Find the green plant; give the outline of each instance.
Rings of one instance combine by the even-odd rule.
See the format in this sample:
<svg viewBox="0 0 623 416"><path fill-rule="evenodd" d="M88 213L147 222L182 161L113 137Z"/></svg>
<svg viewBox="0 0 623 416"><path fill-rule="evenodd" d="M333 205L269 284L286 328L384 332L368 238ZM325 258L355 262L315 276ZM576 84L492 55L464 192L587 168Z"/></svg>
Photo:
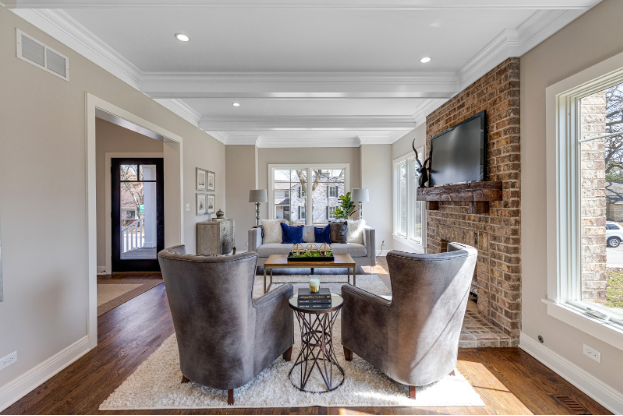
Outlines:
<svg viewBox="0 0 623 416"><path fill-rule="evenodd" d="M351 199L351 192L349 192L345 195L339 196L340 206L334 211L335 218L340 219L347 219L351 217L355 213L356 209L355 204Z"/></svg>

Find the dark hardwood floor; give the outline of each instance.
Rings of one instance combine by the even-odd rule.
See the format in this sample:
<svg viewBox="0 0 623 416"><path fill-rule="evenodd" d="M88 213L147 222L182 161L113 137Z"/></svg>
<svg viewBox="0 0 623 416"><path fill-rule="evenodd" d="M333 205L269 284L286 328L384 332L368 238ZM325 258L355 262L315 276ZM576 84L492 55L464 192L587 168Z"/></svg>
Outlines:
<svg viewBox="0 0 623 416"><path fill-rule="evenodd" d="M160 285L99 317L98 330L99 345L66 369L5 410L3 414L237 414L463 414L606 414L608 411L519 348L461 349L457 369L470 381L485 403L487 407L443 407L329 408L321 407L258 409L226 409L185 410L98 412L99 405L151 354L174 332L164 286ZM381 264L375 270L371 269L360 271L378 273L385 265Z"/></svg>

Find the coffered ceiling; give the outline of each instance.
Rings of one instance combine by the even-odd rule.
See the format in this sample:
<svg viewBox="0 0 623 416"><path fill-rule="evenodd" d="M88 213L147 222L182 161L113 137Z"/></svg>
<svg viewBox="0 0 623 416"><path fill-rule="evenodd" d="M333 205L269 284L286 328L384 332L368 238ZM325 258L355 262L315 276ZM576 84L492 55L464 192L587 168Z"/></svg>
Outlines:
<svg viewBox="0 0 623 416"><path fill-rule="evenodd" d="M265 1L257 0L112 0L27 0L4 3L21 16L227 144L257 144L261 146L356 146L362 143L392 143L423 122L427 114L509 56L520 56L595 5L597 0L282 0ZM190 42L181 42L174 37L177 32L189 35ZM422 57L432 57L429 63L420 63Z"/></svg>

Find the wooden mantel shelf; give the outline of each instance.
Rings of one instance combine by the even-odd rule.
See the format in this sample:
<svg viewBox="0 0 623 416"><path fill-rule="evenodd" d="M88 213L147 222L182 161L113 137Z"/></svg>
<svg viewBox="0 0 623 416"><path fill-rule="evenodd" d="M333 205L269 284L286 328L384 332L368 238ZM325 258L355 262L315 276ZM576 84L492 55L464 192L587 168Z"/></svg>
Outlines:
<svg viewBox="0 0 623 416"><path fill-rule="evenodd" d="M470 214L489 214L489 202L502 200L502 181L489 181L487 182L478 182L463 184L449 185L437 187L425 188L418 188L417 197L417 201L426 201L428 205L427 210L439 210L439 202L461 201L470 203Z"/></svg>

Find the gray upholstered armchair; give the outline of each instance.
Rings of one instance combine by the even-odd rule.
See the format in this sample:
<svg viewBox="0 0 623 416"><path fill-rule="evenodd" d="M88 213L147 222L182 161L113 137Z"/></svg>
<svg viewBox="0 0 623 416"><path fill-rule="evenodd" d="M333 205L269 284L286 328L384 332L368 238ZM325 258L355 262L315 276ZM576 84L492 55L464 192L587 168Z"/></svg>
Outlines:
<svg viewBox="0 0 623 416"><path fill-rule="evenodd" d="M342 312L342 342L347 360L351 360L353 352L399 383L408 385L411 398L415 398L415 386L423 386L439 380L454 370L457 360L459 339L478 253L475 248L457 243L449 243L447 253L427 255L393 251L387 254L392 293L391 301L350 285L342 286L343 305Z"/></svg>
<svg viewBox="0 0 623 416"><path fill-rule="evenodd" d="M192 381L205 386L228 391L228 404L234 404L234 389L246 384L282 354L284 359L290 360L294 338L293 315L287 301L293 294L293 286L284 285L257 299L251 299L257 262L257 253L247 253L224 257L203 257L185 254L185 247L181 245L163 250L158 255L177 338L183 382Z"/></svg>

